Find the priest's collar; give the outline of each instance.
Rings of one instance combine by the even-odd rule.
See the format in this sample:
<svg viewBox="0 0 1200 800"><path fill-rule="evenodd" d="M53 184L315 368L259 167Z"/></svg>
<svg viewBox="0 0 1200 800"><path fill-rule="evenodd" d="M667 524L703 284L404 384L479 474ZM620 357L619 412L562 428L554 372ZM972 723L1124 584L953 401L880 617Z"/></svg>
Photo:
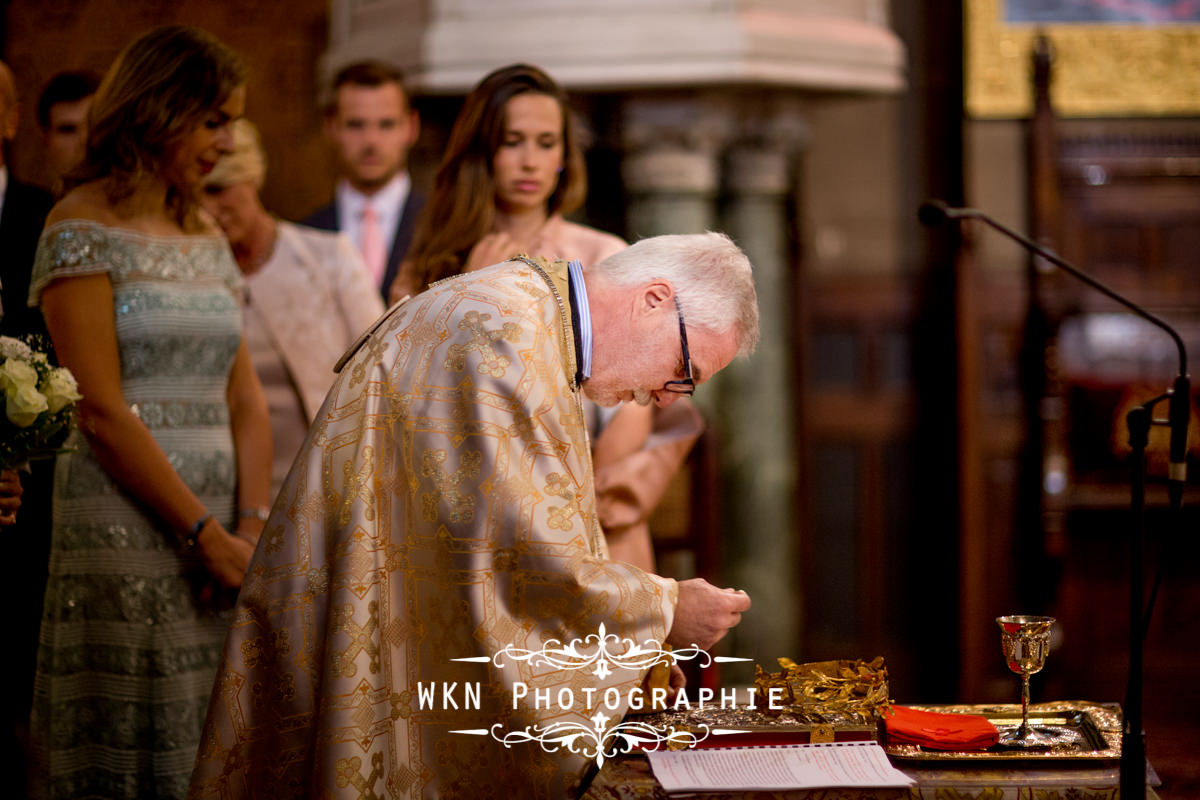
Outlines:
<svg viewBox="0 0 1200 800"><path fill-rule="evenodd" d="M593 331L585 283L583 278L581 261L573 260L568 263L569 283L578 368L576 378L577 384L591 377L592 355Z"/></svg>

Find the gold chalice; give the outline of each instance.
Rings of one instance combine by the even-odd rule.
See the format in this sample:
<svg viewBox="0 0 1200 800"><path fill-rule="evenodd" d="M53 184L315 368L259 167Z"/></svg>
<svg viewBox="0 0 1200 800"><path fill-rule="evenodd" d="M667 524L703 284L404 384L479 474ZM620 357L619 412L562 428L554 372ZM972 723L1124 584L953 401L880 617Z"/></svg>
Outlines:
<svg viewBox="0 0 1200 800"><path fill-rule="evenodd" d="M1001 629L1001 645L1009 670L1022 676L1022 721L1018 729L1005 731L1000 737L1000 745L1008 747L1031 748L1049 748L1059 737L1050 729L1034 728L1029 725L1030 676L1043 668L1050 649L1050 631L1055 619L1047 616L1012 615L998 617L996 620Z"/></svg>

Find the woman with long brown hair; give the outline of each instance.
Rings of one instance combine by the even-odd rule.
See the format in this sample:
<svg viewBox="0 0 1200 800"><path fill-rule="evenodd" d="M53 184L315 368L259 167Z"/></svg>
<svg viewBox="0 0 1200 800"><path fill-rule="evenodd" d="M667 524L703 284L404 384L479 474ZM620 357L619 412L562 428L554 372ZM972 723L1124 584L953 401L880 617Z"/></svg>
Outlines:
<svg viewBox="0 0 1200 800"><path fill-rule="evenodd" d="M58 359L79 381L79 425L56 464L51 554L37 665L31 726L34 797L184 797L232 603L227 590L240 586L269 502L270 429L263 394L241 335L238 270L224 236L196 201L202 179L232 146L230 124L244 112L245 70L240 57L212 36L196 29L169 26L147 33L128 46L110 68L92 104L85 161L68 180L68 192L51 212L38 247L30 301L40 301Z"/></svg>
<svg viewBox="0 0 1200 800"><path fill-rule="evenodd" d="M516 64L491 72L469 94L454 124L432 192L419 219L411 250L390 291L391 303L421 291L439 280L504 261L520 253L580 261L584 269L625 248L627 243L615 236L563 218L580 207L586 196L586 169L565 93L545 72L532 65ZM631 403L607 409L585 401L592 436L598 510L612 557L653 572L654 556L647 519L703 427L699 415L687 401L659 410ZM646 446L653 430L655 445Z"/></svg>
<svg viewBox="0 0 1200 800"><path fill-rule="evenodd" d="M391 291L393 301L406 294L414 294L440 279L500 262L520 252L548 257L567 257L580 260L585 267L627 246L621 238L563 219L581 206L586 196L586 169L565 95L547 74L532 65L518 64L493 71L468 95L451 131L449 141L406 262Z"/></svg>

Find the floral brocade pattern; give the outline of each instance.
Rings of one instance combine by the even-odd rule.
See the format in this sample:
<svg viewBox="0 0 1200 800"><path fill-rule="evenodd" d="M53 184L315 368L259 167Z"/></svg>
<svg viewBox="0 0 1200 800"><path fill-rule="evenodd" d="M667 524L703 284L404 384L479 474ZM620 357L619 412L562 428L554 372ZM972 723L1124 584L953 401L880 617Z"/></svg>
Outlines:
<svg viewBox="0 0 1200 800"><path fill-rule="evenodd" d="M612 690L620 699L607 714L618 718L642 675L637 670L610 670L604 675L490 657L506 646L535 651L551 640L570 642L605 629L638 642L666 637L677 596L674 582L610 560L596 517L589 445L577 390L566 264L530 262L495 266L450 279L392 309L342 368L278 497L233 616L191 787L192 800L259 798L554 800L578 795L580 782L594 765L583 753L525 743L512 746L462 730L592 723L584 702L549 708L514 692L518 683L560 696ZM422 701L422 686L475 687L474 704Z"/></svg>
<svg viewBox="0 0 1200 800"><path fill-rule="evenodd" d="M56 466L51 559L38 657L32 732L35 767L33 784L37 797L172 798L185 795L227 622L228 598L219 592L213 600L200 600L209 576L197 556L180 550L178 538L109 477L80 431L73 432ZM156 237L75 220L52 225L42 235L32 280L33 303L53 280L98 274L110 276L123 396L135 415L146 425L180 477L224 525L232 526L235 506L236 466L225 391L240 339L239 274L224 239L205 236Z"/></svg>

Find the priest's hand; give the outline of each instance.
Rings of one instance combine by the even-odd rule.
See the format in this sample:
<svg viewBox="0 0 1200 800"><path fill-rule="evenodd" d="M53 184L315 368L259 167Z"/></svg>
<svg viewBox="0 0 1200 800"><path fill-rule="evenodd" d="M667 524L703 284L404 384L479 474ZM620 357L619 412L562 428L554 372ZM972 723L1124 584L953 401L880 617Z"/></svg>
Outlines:
<svg viewBox="0 0 1200 800"><path fill-rule="evenodd" d="M666 642L677 648L696 646L707 650L720 641L729 630L740 622L742 613L750 609L751 601L747 594L739 590L718 588L700 578L678 582L679 593L673 625Z"/></svg>
<svg viewBox="0 0 1200 800"><path fill-rule="evenodd" d="M667 688L667 704L673 704L679 693L686 687L687 681L686 676L682 670L678 665L673 663L670 668L670 673L669 684Z"/></svg>

